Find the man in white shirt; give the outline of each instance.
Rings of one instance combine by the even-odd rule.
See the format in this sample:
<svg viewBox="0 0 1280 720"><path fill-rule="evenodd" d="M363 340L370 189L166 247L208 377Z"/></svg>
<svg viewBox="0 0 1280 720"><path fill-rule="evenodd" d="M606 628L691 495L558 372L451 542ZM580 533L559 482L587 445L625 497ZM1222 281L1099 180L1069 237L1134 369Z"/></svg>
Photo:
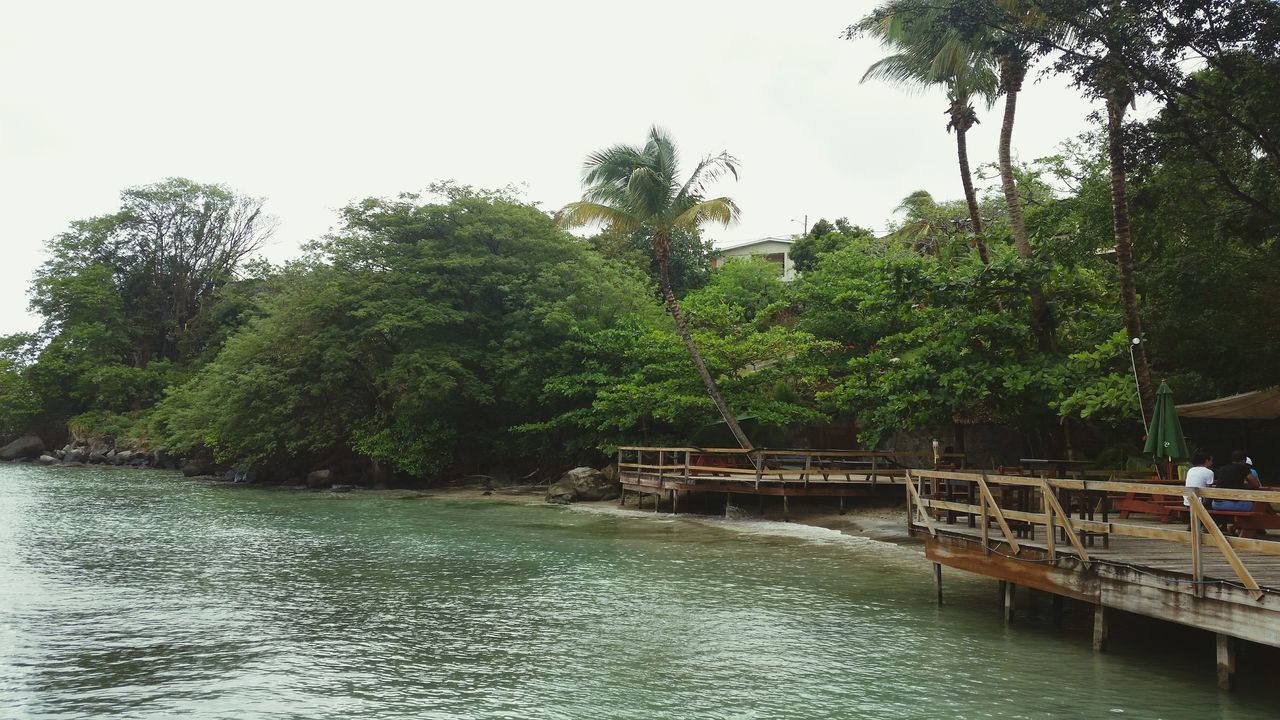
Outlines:
<svg viewBox="0 0 1280 720"><path fill-rule="evenodd" d="M1197 451L1192 454L1191 461L1192 466L1186 473L1185 486L1203 488L1212 485L1214 477L1212 456L1202 451ZM1184 506L1190 505L1189 499L1184 496Z"/></svg>

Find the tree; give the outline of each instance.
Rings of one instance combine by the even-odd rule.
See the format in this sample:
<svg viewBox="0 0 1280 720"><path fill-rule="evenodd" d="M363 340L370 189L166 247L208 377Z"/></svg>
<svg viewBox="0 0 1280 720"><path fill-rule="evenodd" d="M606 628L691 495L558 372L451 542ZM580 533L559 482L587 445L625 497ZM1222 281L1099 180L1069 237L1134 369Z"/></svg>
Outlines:
<svg viewBox="0 0 1280 720"><path fill-rule="evenodd" d="M638 269L600 256L585 242L559 230L545 212L506 193L437 184L432 202L414 194L365 200L343 209L340 229L310 247L309 257L286 268L262 301L262 310L228 340L215 358L167 396L158 411L168 446L181 452L203 444L220 460L284 478L318 465L363 474L366 482L385 483L397 474L415 478L481 472L505 462L545 461L550 468L568 461L564 448L574 440L553 428L525 429L567 410L562 404L546 402L543 394L550 377L575 360L583 339L649 314L662 317ZM580 444L572 460L600 460Z"/></svg>
<svg viewBox="0 0 1280 720"><path fill-rule="evenodd" d="M815 269L822 255L838 250L850 241L858 238L871 237L874 233L868 229L853 225L845 218L839 218L833 223L821 218L810 228L809 232L796 240L790 249L790 257L796 270L802 273Z"/></svg>
<svg viewBox="0 0 1280 720"><path fill-rule="evenodd" d="M737 177L737 160L726 152L704 157L685 181L680 181L677 147L668 134L655 126L651 128L644 146L618 145L589 155L584 167L583 183L585 187L583 200L566 205L557 216L562 227L573 227L600 222L622 233L644 228L649 234L653 253L658 265L660 286L668 310L691 359L708 392L728 427L741 446L750 451L753 447L723 397L685 323L672 288L669 267L672 235L679 231L695 231L707 221L726 225L736 221L740 210L729 197L708 198L704 194L709 184L726 173Z"/></svg>
<svg viewBox="0 0 1280 720"><path fill-rule="evenodd" d="M983 234L983 224L968 158L967 133L978 121L973 102L981 99L989 108L993 104L997 87L997 79L990 56L971 45L951 27L933 17L928 4L919 0L892 0L846 30L846 37L853 39L869 33L895 52L873 64L863 75L862 82L875 79L914 89L923 89L939 85L945 89L948 101L948 131L954 131L962 182L977 250L984 265L990 264L989 255Z"/></svg>
<svg viewBox="0 0 1280 720"><path fill-rule="evenodd" d="M681 299L690 291L706 285L711 269L711 261L716 253L713 241L696 230L675 229L671 234L668 271L674 294ZM652 251L649 233L643 228L626 232L607 228L598 234L589 238L591 245L605 256L624 258L645 271L655 283L661 282L657 258Z"/></svg>
<svg viewBox="0 0 1280 720"><path fill-rule="evenodd" d="M259 248L272 232L272 220L263 212L263 199L241 196L223 186L197 183L174 177L156 184L126 189L121 196L121 209L115 213L75 222L68 231L53 238L46 247L51 257L37 270L30 307L44 317L43 333L51 338L84 322L107 322L127 330L128 349L122 360L135 367L144 367L154 356L180 362L179 349L193 319L221 286L233 279L241 263ZM99 312L104 304L114 306L120 315L111 319Z"/></svg>

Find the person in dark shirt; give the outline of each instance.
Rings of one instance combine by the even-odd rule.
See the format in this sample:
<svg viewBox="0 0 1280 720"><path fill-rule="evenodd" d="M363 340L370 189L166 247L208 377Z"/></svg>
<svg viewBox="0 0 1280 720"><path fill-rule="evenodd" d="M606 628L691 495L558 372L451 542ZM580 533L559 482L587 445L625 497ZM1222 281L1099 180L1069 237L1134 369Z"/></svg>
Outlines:
<svg viewBox="0 0 1280 720"><path fill-rule="evenodd" d="M1259 487L1258 481L1253 475L1245 461L1247 456L1243 451L1237 450L1232 453L1231 462L1216 469L1214 474L1213 487L1217 489L1251 489ZM1213 509L1235 511L1249 511L1253 509L1253 501L1215 499L1212 505Z"/></svg>

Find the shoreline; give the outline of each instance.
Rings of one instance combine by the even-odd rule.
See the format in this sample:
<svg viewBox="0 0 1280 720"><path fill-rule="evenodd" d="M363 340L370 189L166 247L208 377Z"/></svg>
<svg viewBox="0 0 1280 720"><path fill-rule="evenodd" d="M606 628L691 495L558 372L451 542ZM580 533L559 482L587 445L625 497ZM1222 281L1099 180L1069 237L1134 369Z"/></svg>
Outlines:
<svg viewBox="0 0 1280 720"><path fill-rule="evenodd" d="M907 534L906 526L906 510L904 506L887 506L882 502L877 504L847 505L842 516L836 507L826 508L817 503L794 509L787 520L774 516L760 516L744 511L733 517L739 520L757 522L771 522L783 525L801 525L831 530L845 535L905 546L923 547L922 541ZM492 501L533 506L551 505L545 501L545 487L514 486L489 490L481 488L447 487L408 491L422 496L481 502ZM633 504L622 508L616 499L597 501L580 501L561 506L624 512L639 518L646 517L723 518L719 513L693 513L683 512L676 514L635 509ZM398 492L393 490L383 491L360 489L360 493Z"/></svg>

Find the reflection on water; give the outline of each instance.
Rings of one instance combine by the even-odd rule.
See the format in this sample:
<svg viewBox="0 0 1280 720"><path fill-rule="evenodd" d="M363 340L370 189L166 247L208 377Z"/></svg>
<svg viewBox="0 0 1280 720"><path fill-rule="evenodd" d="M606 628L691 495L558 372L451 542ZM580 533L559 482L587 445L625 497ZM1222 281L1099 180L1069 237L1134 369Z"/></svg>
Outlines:
<svg viewBox="0 0 1280 720"><path fill-rule="evenodd" d="M932 605L931 576L917 551L799 526L439 499L403 493L331 494L204 484L161 473L84 468L64 469L0 465L0 717L261 718L808 718L989 717L1273 717L1276 698L1260 688L1229 696L1214 690L1211 646L1196 634L1153 628L1173 640L1153 653L1140 623L1128 638L1121 624L1108 657L1091 653L1083 611L1057 627L1041 616L1007 631L1000 625L994 583L949 572L945 607Z"/></svg>

